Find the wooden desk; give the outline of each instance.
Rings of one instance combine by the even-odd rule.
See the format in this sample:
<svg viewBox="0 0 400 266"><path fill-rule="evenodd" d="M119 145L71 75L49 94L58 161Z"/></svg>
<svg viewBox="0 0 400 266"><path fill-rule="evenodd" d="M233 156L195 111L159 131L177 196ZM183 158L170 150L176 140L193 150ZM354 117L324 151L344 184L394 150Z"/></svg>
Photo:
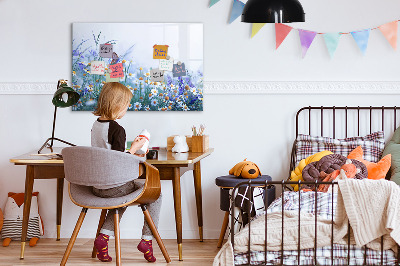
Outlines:
<svg viewBox="0 0 400 266"><path fill-rule="evenodd" d="M197 211L200 241L203 241L203 227L202 204L201 179L201 174L200 161L212 153L214 149L210 149L203 153L190 153L177 154L161 149L157 160L147 160L147 162L158 168L161 180L171 180L173 184L173 191L175 215L179 260L182 260L182 222L181 195L180 178L187 170L193 170L194 185ZM34 179L46 179L57 178L57 240L60 240L60 235L62 208L64 179L63 160L54 156L42 156L36 155L37 151L32 152L10 159L10 162L16 165L26 165L25 193L21 242L21 253L20 258L23 259L26 242L26 239ZM54 148L54 151L60 153L61 148ZM45 150L41 153L46 153L51 151Z"/></svg>

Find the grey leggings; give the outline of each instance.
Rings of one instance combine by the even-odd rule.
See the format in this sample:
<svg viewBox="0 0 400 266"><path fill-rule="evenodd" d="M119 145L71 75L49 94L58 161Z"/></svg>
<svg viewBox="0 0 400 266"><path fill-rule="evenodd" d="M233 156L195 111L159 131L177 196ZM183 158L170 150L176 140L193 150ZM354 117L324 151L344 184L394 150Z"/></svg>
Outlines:
<svg viewBox="0 0 400 266"><path fill-rule="evenodd" d="M106 198L121 197L129 194L137 190L142 188L144 186L144 182L133 180L121 186L107 189L98 189L93 187L93 194L99 197ZM162 195L160 194L159 198L154 202L150 204L145 204L154 222L156 227L158 228L159 218L162 201ZM101 233L111 236L114 236L114 221L113 216L115 213L115 209L110 209L112 210L108 210L106 218L104 223L100 232ZM151 240L153 236L149 226L145 220L142 232L142 239ZM118 208L118 210L120 219L121 219L127 207Z"/></svg>

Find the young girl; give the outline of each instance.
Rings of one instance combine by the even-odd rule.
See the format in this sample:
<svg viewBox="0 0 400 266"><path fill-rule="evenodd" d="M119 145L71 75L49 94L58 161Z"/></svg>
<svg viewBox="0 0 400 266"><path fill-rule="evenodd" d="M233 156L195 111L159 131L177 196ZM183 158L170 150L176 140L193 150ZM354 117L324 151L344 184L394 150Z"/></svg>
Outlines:
<svg viewBox="0 0 400 266"><path fill-rule="evenodd" d="M97 108L93 113L100 117L93 123L91 134L91 146L98 147L125 152L125 146L126 136L124 128L114 121L121 118L125 115L132 97L131 91L123 85L117 82L111 82L104 85L99 96ZM97 252L97 256L99 260L108 262L113 260L108 254L108 241L110 236L114 236L114 225L113 216L116 210L109 210L99 235L94 242ZM141 188L144 184L139 182L135 182L136 176L132 176L132 181L116 187L93 187L93 194L102 198L120 197L131 193L136 190ZM142 239L137 247L139 251L144 252L144 258L150 262L155 262L156 258L153 255L152 242L152 233L146 221L145 220L142 232ZM147 205L147 207L156 226L158 226L159 216L162 198L161 195L156 201ZM146 155L137 155L136 151L140 149L147 140L143 138L136 138L128 151L134 156L144 157ZM121 218L127 207L117 209Z"/></svg>

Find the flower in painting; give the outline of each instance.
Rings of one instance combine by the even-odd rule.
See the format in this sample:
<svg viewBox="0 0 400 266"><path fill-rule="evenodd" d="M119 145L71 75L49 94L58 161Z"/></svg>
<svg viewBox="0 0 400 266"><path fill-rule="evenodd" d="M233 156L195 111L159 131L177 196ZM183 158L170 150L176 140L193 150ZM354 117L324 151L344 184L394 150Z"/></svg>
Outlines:
<svg viewBox="0 0 400 266"><path fill-rule="evenodd" d="M184 112L185 111L191 110L186 106L188 105L184 105L183 108Z"/></svg>
<svg viewBox="0 0 400 266"><path fill-rule="evenodd" d="M157 106L158 102L157 99L153 99L151 102L152 107L153 106Z"/></svg>
<svg viewBox="0 0 400 266"><path fill-rule="evenodd" d="M148 111L150 110L150 108L147 104L147 106L145 106L145 110Z"/></svg>
<svg viewBox="0 0 400 266"><path fill-rule="evenodd" d="M89 106L95 105L96 103L92 97L91 100L90 98L87 102L86 100L86 105Z"/></svg>
<svg viewBox="0 0 400 266"><path fill-rule="evenodd" d="M141 110L141 105L142 107L141 103L137 102L134 103L134 108L139 110L140 108Z"/></svg>
<svg viewBox="0 0 400 266"><path fill-rule="evenodd" d="M157 95L158 94L158 90L156 89L152 89L151 92L153 95Z"/></svg>

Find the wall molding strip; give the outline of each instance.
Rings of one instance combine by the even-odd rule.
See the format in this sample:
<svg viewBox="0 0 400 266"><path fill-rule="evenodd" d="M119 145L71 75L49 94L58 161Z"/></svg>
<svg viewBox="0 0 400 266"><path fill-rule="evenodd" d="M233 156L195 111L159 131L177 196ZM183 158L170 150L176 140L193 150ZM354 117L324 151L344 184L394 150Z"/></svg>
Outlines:
<svg viewBox="0 0 400 266"><path fill-rule="evenodd" d="M400 94L400 81L320 81L259 81L255 82L237 81L208 81L204 83L204 94L216 95L221 94ZM39 94L54 94L57 82L51 83L19 83L15 82L13 83L0 83L0 94L4 95Z"/></svg>

